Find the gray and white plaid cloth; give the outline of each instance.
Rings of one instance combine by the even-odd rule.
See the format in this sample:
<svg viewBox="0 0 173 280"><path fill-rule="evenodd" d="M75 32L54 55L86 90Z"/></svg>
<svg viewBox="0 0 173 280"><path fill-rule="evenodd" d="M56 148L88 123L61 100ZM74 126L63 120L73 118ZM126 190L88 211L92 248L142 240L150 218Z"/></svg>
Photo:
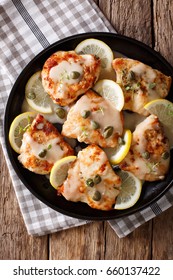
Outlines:
<svg viewBox="0 0 173 280"><path fill-rule="evenodd" d="M93 31L116 32L94 2L91 0L29 0L0 0L0 25L1 29L0 34L1 41L0 46L1 51L0 62L0 139L14 187L21 211L29 234L34 235L44 235L50 233L85 224L88 221L73 218L66 216L55 211L48 207L31 194L27 188L22 183L13 169L9 160L5 147L3 131L3 126L4 110L9 93L15 81L22 70L32 58L42 50L58 40L71 35ZM119 237L123 237L127 235L142 224L158 215L173 205L173 186L166 193L163 197L149 207L141 211L127 217L108 221L110 225L115 231Z"/></svg>

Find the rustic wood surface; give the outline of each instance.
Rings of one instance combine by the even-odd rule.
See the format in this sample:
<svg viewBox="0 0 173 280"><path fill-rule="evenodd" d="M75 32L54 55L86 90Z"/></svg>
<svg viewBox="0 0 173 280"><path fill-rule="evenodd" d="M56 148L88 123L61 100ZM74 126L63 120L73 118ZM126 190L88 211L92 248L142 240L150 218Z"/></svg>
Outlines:
<svg viewBox="0 0 173 280"><path fill-rule="evenodd" d="M22 218L2 151L0 149L0 182L1 186L0 191L0 219L1 223L0 232L0 259L40 259L67 260L77 259L84 260L90 259L97 260L111 260L115 259L124 260L129 259L134 260L138 259L143 260L160 259L164 260L173 259L173 208L171 208L153 220L146 223L137 229L128 236L122 239L118 238L115 233L106 222L96 222L79 227L70 229L56 233L41 237L33 237L28 235ZM172 52L173 40L173 1L171 0L106 0L94 0L118 32L125 35L138 39L154 48L158 51L173 65L173 56Z"/></svg>

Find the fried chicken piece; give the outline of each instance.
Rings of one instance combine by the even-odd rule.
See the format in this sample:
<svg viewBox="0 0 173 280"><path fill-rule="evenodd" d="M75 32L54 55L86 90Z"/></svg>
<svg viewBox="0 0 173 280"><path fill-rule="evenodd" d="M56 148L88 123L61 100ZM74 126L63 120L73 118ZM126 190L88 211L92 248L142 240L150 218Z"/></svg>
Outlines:
<svg viewBox="0 0 173 280"><path fill-rule="evenodd" d="M42 116L43 115L38 114L32 123L29 129L25 132L23 136L22 145L20 150L20 154L18 158L21 163L22 163L24 167L35 173L40 174L49 174L55 162L60 159L66 156L74 154L73 150L70 145L66 143L61 135L55 127Z"/></svg>
<svg viewBox="0 0 173 280"><path fill-rule="evenodd" d="M132 144L129 153L121 163L120 166L121 169L132 172L135 176L142 180L150 181L163 180L168 171L170 162L170 151L169 142L165 135L162 127L158 119L155 115L151 115L139 124L138 124L133 134Z"/></svg>
<svg viewBox="0 0 173 280"><path fill-rule="evenodd" d="M117 144L119 136L121 136L123 132L123 118L121 113L106 100L102 97L98 95L93 91L89 89L86 94L82 96L68 112L67 119L63 125L62 135L72 138L77 138L79 142L84 142L87 144L96 144L102 147L115 147Z"/></svg>
<svg viewBox="0 0 173 280"><path fill-rule="evenodd" d="M100 63L100 59L96 58L95 56L90 54L80 55L72 51L58 51L49 57L44 64L42 71L42 83L45 90L50 96L54 102L62 106L68 105L74 102L77 98L79 96L84 93L95 84L99 76L101 68Z"/></svg>
<svg viewBox="0 0 173 280"><path fill-rule="evenodd" d="M163 73L139 61L127 58L117 58L113 60L112 65L116 73L116 81L121 87L123 91L125 98L125 104L123 109L132 111L146 116L150 114L144 109L144 105L150 101L156 99L160 98L164 98L167 96L171 86L172 78L163 74Z"/></svg>
<svg viewBox="0 0 173 280"><path fill-rule="evenodd" d="M76 202L80 201L88 204L90 207L101 210L112 210L115 203L120 189L121 181L120 176L116 175L109 163L108 159L104 151L99 147L93 144L79 152L76 161L73 162L69 169L67 178L61 187L59 188L58 193L61 194L68 200Z"/></svg>

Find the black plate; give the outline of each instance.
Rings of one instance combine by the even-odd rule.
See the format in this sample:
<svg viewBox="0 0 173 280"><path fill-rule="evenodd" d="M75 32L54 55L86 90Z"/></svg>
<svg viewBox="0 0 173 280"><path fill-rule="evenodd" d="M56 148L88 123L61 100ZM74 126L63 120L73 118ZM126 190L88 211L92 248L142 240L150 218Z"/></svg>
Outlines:
<svg viewBox="0 0 173 280"><path fill-rule="evenodd" d="M8 136L10 125L14 118L21 113L21 107L24 97L24 91L25 85L28 80L36 71L41 69L46 59L53 53L59 50L64 50L66 51L75 49L78 43L87 38L94 38L102 40L110 46L112 50L119 52L130 58L139 60L161 71L167 75L173 76L173 69L165 59L158 53L139 41L123 36L110 33L102 33L98 32L96 33L89 33L76 35L60 40L44 50L39 54L27 65L18 78L13 87L9 97L6 109L4 126L5 134L5 138L8 154L14 169L17 174L26 187L40 200L47 205L57 211L70 216L83 219L94 220L105 220L117 218L133 213L146 207L161 197L170 186L173 179L173 156L171 152L170 172L164 181L150 183L145 182L140 199L133 207L126 210L121 210L102 211L90 208L89 206L83 203L75 203L67 201L62 197L57 196L55 190L50 185L48 179L44 176L35 174L23 168L17 159L17 154L12 149L9 143ZM173 101L173 97L169 94L168 99Z"/></svg>

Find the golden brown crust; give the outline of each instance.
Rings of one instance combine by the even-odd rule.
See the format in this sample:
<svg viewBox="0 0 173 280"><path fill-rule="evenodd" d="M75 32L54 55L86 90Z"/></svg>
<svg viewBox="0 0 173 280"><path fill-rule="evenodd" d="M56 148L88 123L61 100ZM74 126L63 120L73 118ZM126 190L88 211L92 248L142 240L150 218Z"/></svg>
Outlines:
<svg viewBox="0 0 173 280"><path fill-rule="evenodd" d="M21 148L21 152L19 156L19 160L23 165L26 168L33 172L40 174L46 174L50 173L55 161L65 156L72 155L74 154L74 152L70 145L65 142L62 136L54 126L45 119L42 115L38 114L34 120L31 126L24 134ZM40 157L39 155L42 150L46 150L46 157ZM51 153L53 153L53 148L57 153L60 149L60 154L53 154L53 158L51 158Z"/></svg>
<svg viewBox="0 0 173 280"><path fill-rule="evenodd" d="M45 90L50 96L54 102L62 106L65 106L70 104L76 100L78 96L86 92L90 88L94 85L98 78L100 73L100 60L95 57L96 56L90 55L79 55L72 51L64 52L66 51L59 51L50 56L46 61L43 67L42 72L42 80L43 86ZM55 82L50 76L50 72L53 67L60 65L60 63L65 61L69 63L69 65L78 65L82 67L83 70L80 78L78 82L68 84L68 78L61 80L57 78ZM89 62L84 58L89 57ZM71 74L67 72L67 76Z"/></svg>

